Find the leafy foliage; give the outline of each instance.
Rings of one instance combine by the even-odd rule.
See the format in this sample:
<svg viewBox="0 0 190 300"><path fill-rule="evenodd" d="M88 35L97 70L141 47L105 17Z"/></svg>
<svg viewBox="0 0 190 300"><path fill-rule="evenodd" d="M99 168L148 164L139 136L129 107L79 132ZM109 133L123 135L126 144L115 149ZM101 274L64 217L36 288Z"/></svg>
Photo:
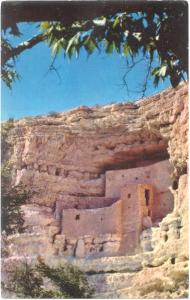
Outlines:
<svg viewBox="0 0 190 300"><path fill-rule="evenodd" d="M1 230L6 232L7 235L13 234L19 232L17 233L22 233L25 229L23 225L24 225L23 213L22 213L21 209L21 205L26 203L26 201L28 198L28 192L24 189L22 185L17 186L12 188L9 184L9 179L10 181L9 175L6 174L8 168L9 171L11 169L5 165L2 170L1 183L2 181L1 198L1 216L2 214L1 223Z"/></svg>
<svg viewBox="0 0 190 300"><path fill-rule="evenodd" d="M1 77L2 79L8 88L11 89L12 87L13 82L20 78L19 77L19 76L15 69L14 64L13 65L14 59L15 58L12 58L13 62L11 63L10 62L4 63L5 58L7 55L7 54L11 52L13 48L12 47L10 43L9 43L7 39L2 38L1 40L2 40L1 46L2 50L2 60Z"/></svg>
<svg viewBox="0 0 190 300"><path fill-rule="evenodd" d="M14 121L11 117L9 120L1 124L1 153L2 161L6 160L7 153L10 146L9 141L8 143L8 138L9 132L14 126Z"/></svg>
<svg viewBox="0 0 190 300"><path fill-rule="evenodd" d="M82 271L70 264L66 264L63 266L56 268L52 268L46 265L43 261L44 260L39 259L39 264L37 268L40 273L44 276L47 277L52 280L52 281L58 288L60 292L64 297L65 298L91 298L92 294L93 294L93 290L89 287L88 282Z"/></svg>
<svg viewBox="0 0 190 300"><path fill-rule="evenodd" d="M8 283L2 283L2 287L4 291L8 290L8 291L16 294L18 298L40 298L40 297L42 290L41 285L42 287L43 282L42 278L36 273L34 268L30 266L26 261L25 263L15 269L11 275L11 278L10 278Z"/></svg>
<svg viewBox="0 0 190 300"><path fill-rule="evenodd" d="M85 298L92 298L93 291L90 287L84 274L77 268L69 264L66 264L57 268L52 268L45 264L40 257L38 264L34 267L30 266L27 262L24 263L20 266L13 272L11 277L8 283L3 283L4 290L7 290L16 294L20 298ZM51 288L44 287L44 279L46 278L50 279L51 283Z"/></svg>
<svg viewBox="0 0 190 300"><path fill-rule="evenodd" d="M104 50L108 55L115 51L124 55L127 59L131 58L132 60L140 53L149 58L150 66L155 56L158 60L158 66L152 67L151 74L154 79L154 83L157 87L159 81L169 77L173 87L176 87L180 81L184 79L184 73L187 72L187 41L185 35L180 36L181 44L175 43L176 35L174 28L182 28L181 24L183 21L184 16L182 11L177 10L175 11L168 11L156 13L129 13L125 12L119 13L113 16L107 17L102 16L94 20L90 20L73 23L69 28L64 26L62 22L41 22L41 29L46 32L48 45L52 48L52 54L57 55L63 50L65 56L68 55L70 60L75 53L77 58L82 47L90 55L96 50Z"/></svg>
<svg viewBox="0 0 190 300"><path fill-rule="evenodd" d="M11 164L7 159L7 154L9 150L10 145L8 141L8 136L9 132L14 125L14 123L12 119L9 120L2 125L1 132L1 141L2 157L1 180L1 217L2 215L1 222L1 230L5 232L7 235L12 234L18 232L20 233L24 231L23 223L24 224L23 216L20 206L24 204L29 196L29 194L24 188L21 184L17 186L11 186L11 168L12 168Z"/></svg>
<svg viewBox="0 0 190 300"><path fill-rule="evenodd" d="M66 58L67 55L70 59L75 55L77 59L82 48L90 55L96 51L105 51L108 55L116 52L120 53L126 57L127 62L132 61L140 54L144 56L149 62L149 66L145 78L148 79L149 75L153 78L156 87L161 80L169 78L173 87L177 86L181 80L184 80L188 70L188 43L187 32L183 32L186 25L186 15L183 7L174 8L167 7L162 10L158 10L152 9L144 11L132 13L123 10L113 15L104 16L100 16L95 19L76 21L70 25L66 25L62 22L42 22L40 26L43 33L43 35L33 41L22 49L32 48L36 43L46 39L47 43L52 50L52 54L55 58L62 50ZM2 47L2 63L2 78L9 88L18 77L18 75L12 65L5 59L8 57L13 59L17 56L13 53L19 47L13 48L7 40L3 38ZM11 33L15 35L20 34L17 26ZM151 63L157 61L156 66Z"/></svg>

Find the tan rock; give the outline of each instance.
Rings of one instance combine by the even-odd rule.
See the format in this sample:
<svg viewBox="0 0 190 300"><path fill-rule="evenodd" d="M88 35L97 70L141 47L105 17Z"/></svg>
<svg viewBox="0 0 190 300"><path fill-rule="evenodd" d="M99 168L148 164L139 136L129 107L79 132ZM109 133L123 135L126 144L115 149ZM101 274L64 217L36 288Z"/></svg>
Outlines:
<svg viewBox="0 0 190 300"><path fill-rule="evenodd" d="M188 155L187 144L188 117L187 84L182 84L176 89L170 89L152 97L138 101L132 104L118 104L97 108L82 107L59 115L59 118L47 117L26 119L15 121L14 128L10 131L9 140L11 146L10 159L14 164L13 181L16 185L22 182L33 192L28 204L23 206L26 224L28 228L26 233L9 237L7 246L10 257L4 262L9 266L15 261L23 258L23 251L30 259L42 255L49 264L59 265L69 256L77 255L73 262L86 272L93 273L91 280L96 289L97 296L133 298L148 297L179 298L186 294L185 279L180 281L181 286L175 292L171 289L176 282L174 278L187 278L181 272L182 268L186 269L188 254L187 160ZM145 194L139 196L135 181L146 188L151 185L155 195L147 198L156 200L150 212L145 205L131 205L131 195L136 199L146 200ZM112 257L111 255L121 254L121 240L125 236L129 247L142 243L137 255ZM130 219L125 215L127 204L131 210ZM65 224L64 217L64 210L71 211ZM93 258L93 255L109 255L111 257ZM127 180L132 181L132 185L125 186ZM92 255L90 259L82 259L86 255ZM124 235L123 228L131 229ZM121 188L124 191L119 201ZM176 185L175 192L170 188ZM79 218L82 225L78 226ZM68 234L64 235L66 228Z"/></svg>
<svg viewBox="0 0 190 300"><path fill-rule="evenodd" d="M146 228L151 228L152 226L152 222L150 217L148 216L147 216L143 218L143 226Z"/></svg>
<svg viewBox="0 0 190 300"><path fill-rule="evenodd" d="M85 246L84 241L83 239L79 239L77 243L76 249L75 256L79 258L83 258L85 255Z"/></svg>

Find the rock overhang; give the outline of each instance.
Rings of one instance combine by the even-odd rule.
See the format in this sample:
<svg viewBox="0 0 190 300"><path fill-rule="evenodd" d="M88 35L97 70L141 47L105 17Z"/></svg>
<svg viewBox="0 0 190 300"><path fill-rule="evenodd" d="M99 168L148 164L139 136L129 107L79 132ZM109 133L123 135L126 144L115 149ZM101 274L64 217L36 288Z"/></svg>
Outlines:
<svg viewBox="0 0 190 300"><path fill-rule="evenodd" d="M26 216L25 221L30 227L24 234L13 235L8 238L8 247L9 257L3 260L3 267L5 272L24 260L23 250L29 262L35 263L38 255L42 255L47 264L54 266L70 261L85 271L91 284L95 287L97 298L121 297L140 298L142 289L158 283L164 277L163 284L172 282L171 272L180 274L185 266L187 270L188 249L187 168L187 147L188 115L187 98L188 88L186 84L182 84L176 89L169 89L155 96L139 101L129 105L119 104L97 108L82 107L67 113L62 113L57 117L47 117L27 119L14 122L14 128L10 133L9 139L12 146L10 150L10 157L13 163L13 180L24 181L29 189L38 193L22 208ZM80 214L80 210L112 207L119 199L105 197L106 174L110 172L121 172L141 168L150 168L155 164L160 164L169 159L171 168L171 172L175 183L172 191L174 199L174 209L159 223L152 225L147 215L142 223L143 231L139 230L137 235L132 230L123 244L125 250L127 244L139 242L140 234L140 246L142 252L136 255L124 252L125 256L119 256L121 236L117 234L101 234L97 237L85 235L77 240L65 236L60 225L62 221L61 216L64 209L76 209L75 213ZM127 204L131 205L130 200L132 196L128 197L136 187L132 184L130 191L124 187L124 200L128 199ZM145 202L148 194L145 190L156 188L141 182L142 188L141 193ZM171 292L164 290L161 294L163 298L167 295L171 296ZM85 253L85 246L90 254L81 259ZM141 223L136 222L131 225L140 228ZM175 298L179 296L178 290L172 294ZM131 223L124 223L125 227L130 229ZM154 266L154 275L151 271ZM33 210L35 215L31 218Z"/></svg>

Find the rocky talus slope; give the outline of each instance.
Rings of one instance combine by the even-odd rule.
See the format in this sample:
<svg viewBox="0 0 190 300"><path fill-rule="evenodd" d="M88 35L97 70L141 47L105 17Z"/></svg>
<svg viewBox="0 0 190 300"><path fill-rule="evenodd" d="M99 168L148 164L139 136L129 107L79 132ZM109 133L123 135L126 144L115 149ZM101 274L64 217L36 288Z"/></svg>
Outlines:
<svg viewBox="0 0 190 300"><path fill-rule="evenodd" d="M25 223L28 227L25 233L9 236L7 250L9 256L3 259L3 269L5 273L26 256L32 262L39 255L43 256L46 262L51 265L58 265L66 260L69 253L69 246L64 250L64 238L61 232L61 225L60 216L62 208L85 207L92 207L98 203L99 207L105 206L105 171L125 169L149 165L167 159L171 162L173 186L171 190L174 198L174 209L156 226L143 231L141 238L142 252L132 256L105 257L90 259L82 259L70 258L71 261L85 271L91 284L96 289L95 298L178 298L187 297L188 251L188 209L187 186L187 160L188 152L187 141L188 121L187 84L181 84L177 89L170 89L151 97L131 103L114 104L101 107L87 107L83 106L71 111L52 115L19 120L14 122L14 126L9 135L9 158L13 166L12 176L13 184L24 183L32 193L29 203L22 207L25 214ZM144 243L151 246L143 248Z"/></svg>

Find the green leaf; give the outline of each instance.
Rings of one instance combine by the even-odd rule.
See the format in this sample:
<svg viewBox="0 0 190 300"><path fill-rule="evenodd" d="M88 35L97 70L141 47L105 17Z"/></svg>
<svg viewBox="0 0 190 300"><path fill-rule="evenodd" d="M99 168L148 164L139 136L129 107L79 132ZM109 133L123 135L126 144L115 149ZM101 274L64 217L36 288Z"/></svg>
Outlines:
<svg viewBox="0 0 190 300"><path fill-rule="evenodd" d="M123 52L125 55L126 56L130 54L132 54L131 48L130 47L128 43L125 43L123 46Z"/></svg>
<svg viewBox="0 0 190 300"><path fill-rule="evenodd" d="M77 34L72 37L69 41L66 49L66 53L68 53L70 48L73 46L76 46L79 42L80 36L80 32L77 33Z"/></svg>
<svg viewBox="0 0 190 300"><path fill-rule="evenodd" d="M115 29L118 25L120 22L120 18L121 17L117 16L112 26L113 29Z"/></svg>
<svg viewBox="0 0 190 300"><path fill-rule="evenodd" d="M75 52L76 58L78 58L80 49L79 47L75 47Z"/></svg>
<svg viewBox="0 0 190 300"><path fill-rule="evenodd" d="M68 53L69 59L71 59L73 54L75 50L75 46L73 46L69 48Z"/></svg>
<svg viewBox="0 0 190 300"><path fill-rule="evenodd" d="M67 41L63 38L60 39L60 44L63 49L66 49L67 43Z"/></svg>
<svg viewBox="0 0 190 300"><path fill-rule="evenodd" d="M159 69L161 68L158 67L156 67L152 70L151 75L154 76L155 76L159 74Z"/></svg>
<svg viewBox="0 0 190 300"><path fill-rule="evenodd" d="M56 39L53 33L51 33L48 37L47 41L49 46L50 47L51 47Z"/></svg>
<svg viewBox="0 0 190 300"><path fill-rule="evenodd" d="M55 42L52 48L52 54L53 56L57 54L58 52L59 42L57 42L59 41Z"/></svg>
<svg viewBox="0 0 190 300"><path fill-rule="evenodd" d="M108 42L107 41L107 46L105 51L107 51L105 52L109 54L113 53L115 46L115 45L114 41L110 43Z"/></svg>
<svg viewBox="0 0 190 300"><path fill-rule="evenodd" d="M98 48L98 46L96 42L91 36L87 36L87 38L86 36L83 42L83 44L86 50L89 54L92 54L95 48Z"/></svg>
<svg viewBox="0 0 190 300"><path fill-rule="evenodd" d="M93 20L93 23L98 26L105 26L106 24L106 18L104 17L99 17L101 18L97 18Z"/></svg>
<svg viewBox="0 0 190 300"><path fill-rule="evenodd" d="M45 31L45 30L49 29L50 25L50 23L46 21L47 22L41 22L40 27L41 29Z"/></svg>
<svg viewBox="0 0 190 300"><path fill-rule="evenodd" d="M163 77L166 75L167 67L167 65L163 65L163 67L162 65L159 71L159 75Z"/></svg>
<svg viewBox="0 0 190 300"><path fill-rule="evenodd" d="M166 76L167 66L165 63L164 65L162 65L159 67L154 68L151 73L153 76L157 76L163 78Z"/></svg>
<svg viewBox="0 0 190 300"><path fill-rule="evenodd" d="M127 38L127 42L131 50L131 51L133 54L134 56L137 52L138 54L139 48L139 43L137 39L132 35L129 35Z"/></svg>
<svg viewBox="0 0 190 300"><path fill-rule="evenodd" d="M139 41L142 39L141 34L140 32L135 32L134 31L133 36Z"/></svg>

